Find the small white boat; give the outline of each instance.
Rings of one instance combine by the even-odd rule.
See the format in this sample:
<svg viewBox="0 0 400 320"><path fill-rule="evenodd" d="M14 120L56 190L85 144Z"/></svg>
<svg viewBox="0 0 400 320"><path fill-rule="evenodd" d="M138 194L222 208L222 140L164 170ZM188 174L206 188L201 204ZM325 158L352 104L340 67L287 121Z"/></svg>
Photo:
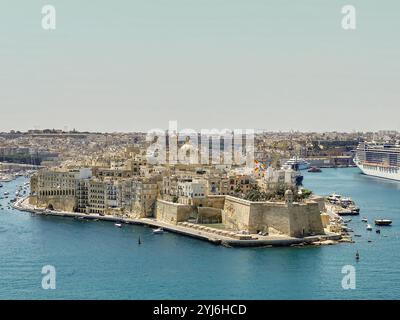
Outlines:
<svg viewBox="0 0 400 320"><path fill-rule="evenodd" d="M362 222L368 222L368 219L364 217L364 218L361 219Z"/></svg>
<svg viewBox="0 0 400 320"><path fill-rule="evenodd" d="M160 234L164 232L165 231L161 228L156 228L158 229L154 229L153 232L155 234Z"/></svg>
<svg viewBox="0 0 400 320"><path fill-rule="evenodd" d="M368 223L366 229L369 231L373 230L372 229L371 225L369 224Z"/></svg>
<svg viewBox="0 0 400 320"><path fill-rule="evenodd" d="M115 226L119 228L123 227L121 226L123 225L119 223L115 223Z"/></svg>

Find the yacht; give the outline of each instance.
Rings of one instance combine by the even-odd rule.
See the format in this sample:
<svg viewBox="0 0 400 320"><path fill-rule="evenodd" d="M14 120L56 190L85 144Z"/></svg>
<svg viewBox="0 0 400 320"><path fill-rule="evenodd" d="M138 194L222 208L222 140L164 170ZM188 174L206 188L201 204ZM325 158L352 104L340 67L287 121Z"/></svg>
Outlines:
<svg viewBox="0 0 400 320"><path fill-rule="evenodd" d="M378 219L376 220L375 221L375 225L384 226L386 226L391 225L392 221L393 220L385 219Z"/></svg>
<svg viewBox="0 0 400 320"><path fill-rule="evenodd" d="M156 228L158 229L154 229L153 232L155 234L160 234L164 232L165 231L161 228Z"/></svg>
<svg viewBox="0 0 400 320"><path fill-rule="evenodd" d="M293 157L285 162L285 165L287 165L291 167L292 169L297 170L305 170L310 168L310 163L301 158L295 157Z"/></svg>
<svg viewBox="0 0 400 320"><path fill-rule="evenodd" d="M366 228L369 232L370 231L372 230L372 226L369 224L368 223Z"/></svg>
<svg viewBox="0 0 400 320"><path fill-rule="evenodd" d="M313 173L319 173L323 171L318 167L311 167L308 171L308 172Z"/></svg>
<svg viewBox="0 0 400 320"><path fill-rule="evenodd" d="M340 198L341 200L342 196L334 193L330 195L327 198L328 201L333 204L336 204L340 203Z"/></svg>

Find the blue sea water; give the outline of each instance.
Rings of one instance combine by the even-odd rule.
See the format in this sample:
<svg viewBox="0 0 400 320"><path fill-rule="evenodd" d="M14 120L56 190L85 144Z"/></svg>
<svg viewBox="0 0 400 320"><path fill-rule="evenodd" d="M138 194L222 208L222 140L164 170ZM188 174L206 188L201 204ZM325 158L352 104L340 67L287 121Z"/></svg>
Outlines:
<svg viewBox="0 0 400 320"><path fill-rule="evenodd" d="M169 233L153 235L150 228L139 226L125 226L120 229L107 222L82 221L66 218L35 216L7 208L7 199L0 200L4 210L0 210L0 299L400 299L400 183L376 179L362 175L357 168L341 169L324 169L322 173L305 173L304 185L318 194L340 193L352 197L361 208L360 217L353 217L349 224L362 238L354 238L356 243L330 246L297 248L254 248L232 249ZM381 216L394 220L392 227L381 227L381 234L366 231L361 219L365 215L370 221ZM41 271L44 264L56 267L56 290L44 290L41 285L42 277ZM356 272L356 289L343 290L341 283L344 276L341 271L344 265L354 265ZM1 196L6 190L13 194L18 186L24 182L24 178L19 178L0 187ZM355 253L358 249L361 257L359 262L355 262ZM139 235L143 244L138 245Z"/></svg>

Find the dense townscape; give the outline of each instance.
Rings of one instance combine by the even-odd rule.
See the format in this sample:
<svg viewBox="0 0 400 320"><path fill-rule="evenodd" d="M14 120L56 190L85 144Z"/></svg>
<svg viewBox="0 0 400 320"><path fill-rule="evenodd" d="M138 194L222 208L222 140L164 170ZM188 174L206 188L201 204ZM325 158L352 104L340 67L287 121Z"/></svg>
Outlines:
<svg viewBox="0 0 400 320"><path fill-rule="evenodd" d="M396 140L399 133L390 131L374 133L302 133L298 132L280 133L256 132L254 139L254 157L249 164L224 163L225 154L216 150L209 145L209 158L213 158L216 151L221 162L192 162L193 155L200 155L204 150L193 137L176 137L177 154L173 155L172 138L169 138L166 161L162 163L154 161L153 141L143 133L96 133L54 130L33 130L24 133L18 132L0 134L0 155L2 162L2 178L23 164L35 170L30 179L30 194L24 205L37 210L45 210L49 212L68 212L100 217L109 216L121 219L149 219L172 226L189 229L195 234L201 231L215 240L216 236L244 240L282 239L286 237L302 238L320 236L332 239L342 231L340 221L332 215L332 206L323 198L302 187L302 175L300 170L303 162L315 170L326 167L344 167L353 166L354 150L361 141L376 139ZM175 155L182 161L170 161ZM242 150L245 155L250 150Z"/></svg>

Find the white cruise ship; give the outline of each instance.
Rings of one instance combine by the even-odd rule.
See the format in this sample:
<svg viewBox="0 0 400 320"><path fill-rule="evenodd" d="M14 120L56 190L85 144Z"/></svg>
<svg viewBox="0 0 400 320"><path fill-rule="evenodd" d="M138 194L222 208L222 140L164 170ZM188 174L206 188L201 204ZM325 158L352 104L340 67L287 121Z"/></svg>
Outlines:
<svg viewBox="0 0 400 320"><path fill-rule="evenodd" d="M310 168L310 163L301 158L295 157L293 157L285 162L285 165L290 167L295 170L305 170Z"/></svg>
<svg viewBox="0 0 400 320"><path fill-rule="evenodd" d="M364 174L372 176L400 181L400 144L374 143L360 143L356 150L356 155L354 161Z"/></svg>

